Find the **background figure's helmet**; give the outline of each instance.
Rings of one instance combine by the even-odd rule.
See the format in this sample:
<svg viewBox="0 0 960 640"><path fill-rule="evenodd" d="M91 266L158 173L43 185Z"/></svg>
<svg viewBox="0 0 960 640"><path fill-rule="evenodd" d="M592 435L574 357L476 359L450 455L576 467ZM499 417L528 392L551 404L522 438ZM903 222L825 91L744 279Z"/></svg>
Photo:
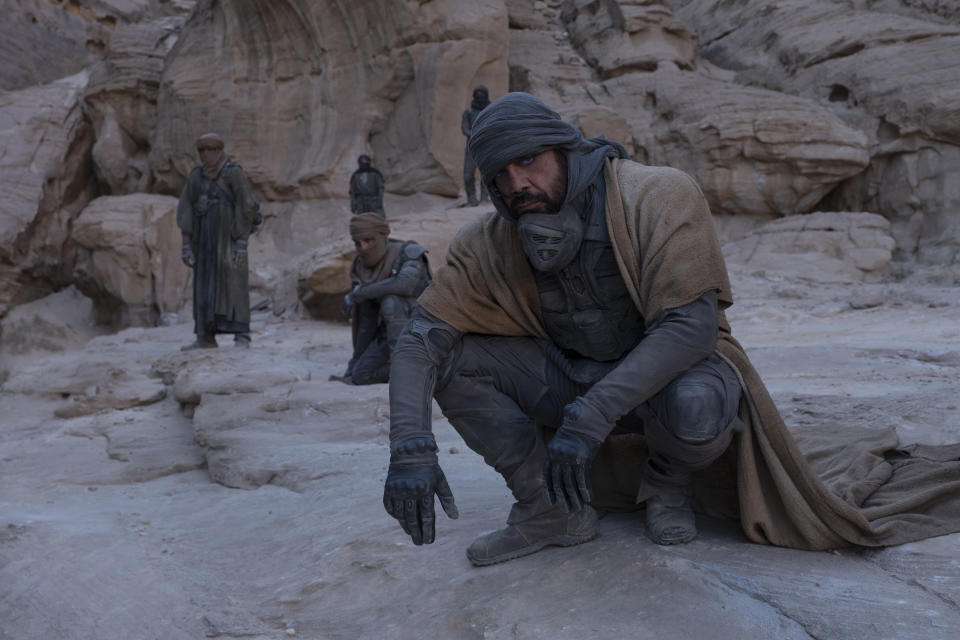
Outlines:
<svg viewBox="0 0 960 640"><path fill-rule="evenodd" d="M472 97L475 99L485 98L489 98L489 93L487 88L483 85L479 85L473 89Z"/></svg>
<svg viewBox="0 0 960 640"><path fill-rule="evenodd" d="M367 154L363 154L358 157L358 165L362 167L371 165L371 159Z"/></svg>

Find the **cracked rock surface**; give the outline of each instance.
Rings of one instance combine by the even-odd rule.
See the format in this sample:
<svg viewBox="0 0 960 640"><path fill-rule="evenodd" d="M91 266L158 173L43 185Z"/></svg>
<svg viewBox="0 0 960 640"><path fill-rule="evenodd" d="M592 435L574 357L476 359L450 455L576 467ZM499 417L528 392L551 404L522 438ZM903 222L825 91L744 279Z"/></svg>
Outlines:
<svg viewBox="0 0 960 640"><path fill-rule="evenodd" d="M117 640L135 638L344 638L572 638L953 639L960 624L960 534L890 548L816 553L749 544L734 522L700 518L701 536L689 545L657 547L642 532L643 512L602 518L598 540L574 548L555 548L483 570L471 567L463 552L476 535L501 527L512 501L501 479L469 450L435 410L440 459L461 510L458 521L439 516L436 544L416 548L382 508L382 483L386 475L389 408L386 386L350 387L329 378L342 373L349 355L348 326L262 312L254 316L252 349L238 350L225 338L217 350L178 351L192 340L190 323L128 330L62 345L61 350L6 354L0 394L0 637ZM896 427L903 442L946 443L958 439L960 364L957 273L932 267L899 276L893 266L859 279L850 275L857 233L835 234L829 243L803 241L800 234L824 234L820 223L760 233L763 250L726 247L736 301L728 316L791 427L830 422L854 429ZM779 233L793 233L797 254L777 267Z"/></svg>

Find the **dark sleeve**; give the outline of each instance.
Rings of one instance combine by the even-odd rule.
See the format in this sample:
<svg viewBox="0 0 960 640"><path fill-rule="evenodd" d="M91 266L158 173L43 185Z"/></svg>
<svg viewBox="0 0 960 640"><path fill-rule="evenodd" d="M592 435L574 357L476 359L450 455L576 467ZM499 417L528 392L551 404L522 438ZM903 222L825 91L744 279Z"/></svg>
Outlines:
<svg viewBox="0 0 960 640"><path fill-rule="evenodd" d="M390 413L390 440L391 452L400 444L413 438L422 437L432 437L432 406L434 389L438 371L449 356L454 346L463 335L450 325L436 318L421 308L417 308L400 336L392 353L389 387Z"/></svg>
<svg viewBox="0 0 960 640"><path fill-rule="evenodd" d="M412 297L419 293L418 289L422 287L426 276L426 265L421 258L405 260L396 274L378 282L362 285L354 295L354 301L359 302L366 300L378 300L388 295L396 295L406 297Z"/></svg>
<svg viewBox="0 0 960 640"><path fill-rule="evenodd" d="M463 112L461 122L461 130L464 136L469 137L472 133L471 110L468 109Z"/></svg>
<svg viewBox="0 0 960 640"><path fill-rule="evenodd" d="M192 182L193 170L188 177L180 196L178 204L176 217L178 226L184 238L185 244L193 233L193 203L194 199L193 194Z"/></svg>
<svg viewBox="0 0 960 640"><path fill-rule="evenodd" d="M253 193L252 188L244 172L239 166L235 165L225 177L234 196L234 210L233 225L231 233L233 239L246 239L250 234L256 225L259 212L259 204Z"/></svg>
<svg viewBox="0 0 960 640"><path fill-rule="evenodd" d="M590 424L591 436L602 441L620 418L650 398L677 377L714 352L718 338L717 311L717 295L715 291L709 291L690 304L665 311L656 322L647 329L641 342L628 353L618 365L577 401L592 413L605 419L605 424Z"/></svg>

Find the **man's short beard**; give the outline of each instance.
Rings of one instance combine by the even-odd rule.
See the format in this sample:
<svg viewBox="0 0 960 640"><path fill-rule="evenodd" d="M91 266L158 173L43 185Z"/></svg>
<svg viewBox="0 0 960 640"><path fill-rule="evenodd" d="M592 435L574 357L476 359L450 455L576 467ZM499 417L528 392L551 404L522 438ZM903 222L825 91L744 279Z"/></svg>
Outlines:
<svg viewBox="0 0 960 640"><path fill-rule="evenodd" d="M522 211L521 206L533 202L542 202L546 204L546 209L541 213L556 213L563 206L566 196L567 170L567 156L561 149L555 151L560 169L557 179L549 188L548 194L532 194L528 192L522 192L514 197L508 207L509 214L515 219L530 211Z"/></svg>

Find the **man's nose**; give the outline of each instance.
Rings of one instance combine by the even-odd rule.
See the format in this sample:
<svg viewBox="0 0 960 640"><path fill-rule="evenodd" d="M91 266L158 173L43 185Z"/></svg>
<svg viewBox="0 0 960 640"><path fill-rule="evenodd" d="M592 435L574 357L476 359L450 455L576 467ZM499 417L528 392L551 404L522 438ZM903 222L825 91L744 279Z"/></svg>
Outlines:
<svg viewBox="0 0 960 640"><path fill-rule="evenodd" d="M530 183L525 172L517 167L509 166L505 168L506 176L506 192L511 195L520 193L529 187Z"/></svg>

